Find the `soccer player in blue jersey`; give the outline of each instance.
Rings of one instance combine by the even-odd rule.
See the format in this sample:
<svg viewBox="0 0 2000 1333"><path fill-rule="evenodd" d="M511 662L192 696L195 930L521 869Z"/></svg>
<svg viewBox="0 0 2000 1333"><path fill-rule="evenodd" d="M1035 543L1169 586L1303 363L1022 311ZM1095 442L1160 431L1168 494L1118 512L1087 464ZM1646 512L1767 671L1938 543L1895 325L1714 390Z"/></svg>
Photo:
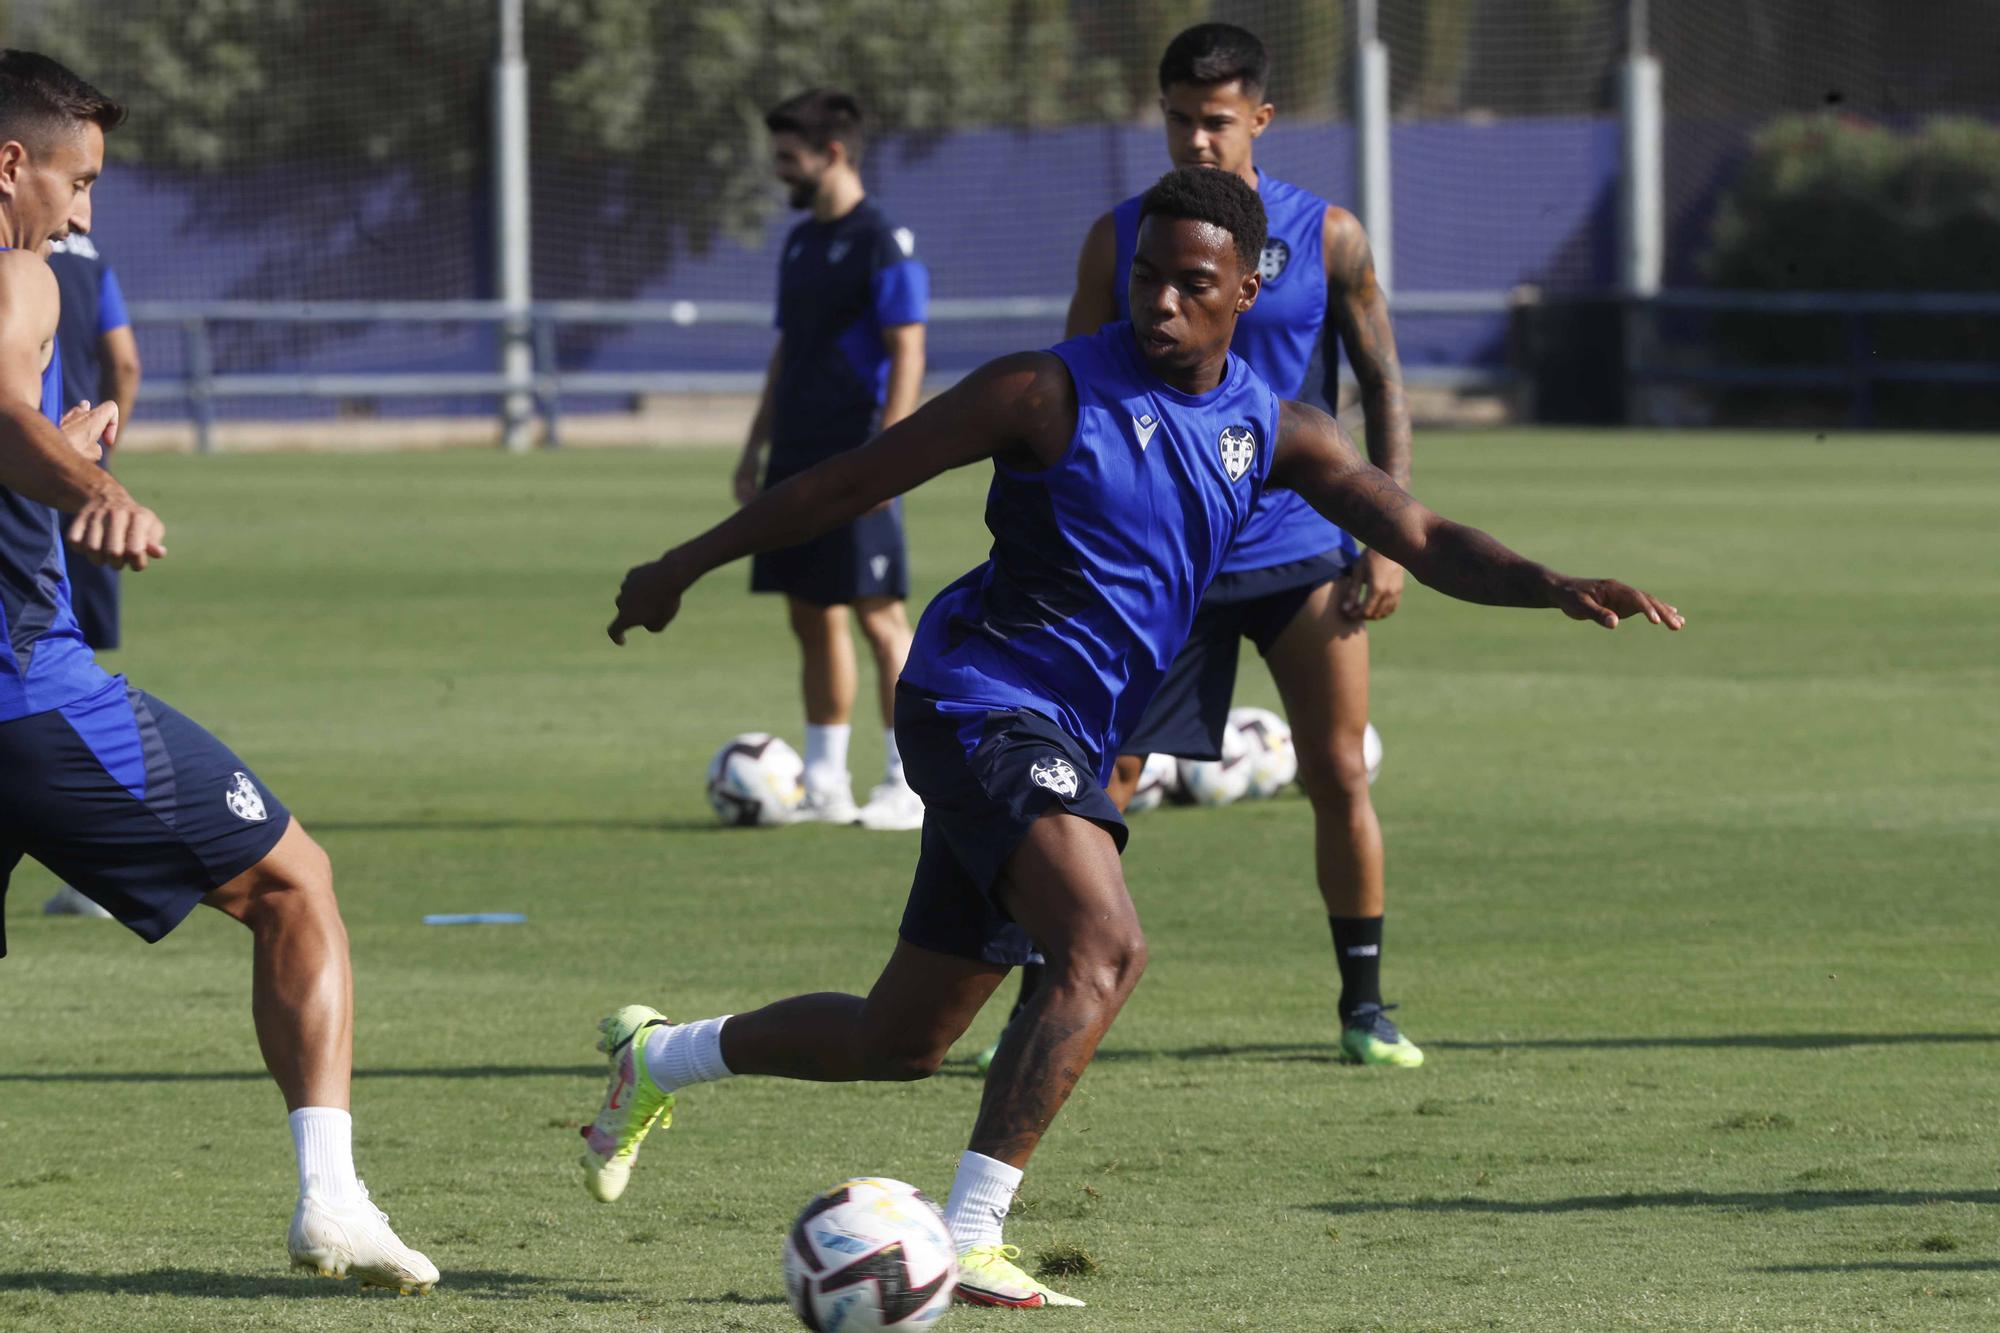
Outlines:
<svg viewBox="0 0 2000 1333"><path fill-rule="evenodd" d="M1404 572L1380 550L1365 550L1291 491L1278 491L1262 501L1205 597L1188 640L1141 725L1126 738L1110 790L1121 811L1130 799L1149 751L1197 759L1219 758L1243 638L1253 642L1272 673L1294 733L1301 781L1314 813L1316 875L1341 979L1337 1052L1348 1063L1404 1067L1421 1065L1423 1054L1386 1015L1379 982L1385 902L1383 838L1370 795L1363 741L1369 714L1369 622L1392 614L1401 598ZM1411 434L1387 303L1376 279L1368 240L1354 214L1257 169L1252 150L1275 113L1266 100L1269 58L1257 36L1238 26L1209 22L1179 33L1165 49L1158 74L1169 154L1175 165L1229 171L1260 192L1271 224L1259 267L1264 282L1256 305L1239 322L1232 348L1285 398L1302 397L1315 348L1326 329L1322 390L1330 406L1338 403L1338 349L1344 347L1360 387L1368 457L1401 485L1410 482ZM1075 336L1127 315L1125 294L1141 203L1134 197L1096 221L1084 242L1066 331ZM1035 968L1023 969L1023 991L1032 990Z"/></svg>
<svg viewBox="0 0 2000 1333"><path fill-rule="evenodd" d="M861 107L852 96L835 90L812 90L789 99L767 114L776 174L794 206L812 213L788 235L781 255L777 323L780 334L734 484L740 502L837 453L852 449L914 411L921 386L929 280L909 229L896 226L866 198L859 167L864 142ZM893 500L811 541L756 557L752 567L752 590L786 595L790 625L801 647L806 726L803 818L882 829L914 829L922 823L922 806L905 777L894 725L894 692L912 637L904 605L908 584L900 500ZM847 753L858 683L848 610L851 605L874 660L887 753L885 776L858 810L852 795Z"/></svg>
<svg viewBox="0 0 2000 1333"><path fill-rule="evenodd" d="M124 109L47 56L0 51L0 896L22 856L33 857L149 942L158 941L200 904L220 910L249 926L254 946L253 1013L263 1059L285 1097L298 1158L300 1191L287 1242L294 1265L408 1291L427 1291L439 1276L427 1258L402 1244L354 1174L348 1101L352 1054L351 967L326 855L244 763L197 724L98 666L72 614L59 510L76 515L66 535L84 557L136 571L165 555L163 524L95 462L119 425L115 401L79 415L62 413L58 288L43 255L54 239L90 227L92 186L102 168L105 133L123 120Z"/></svg>
<svg viewBox="0 0 2000 1333"><path fill-rule="evenodd" d="M739 1073L825 1081L920 1079L932 1074L1007 973L1039 947L1048 960L1044 981L1003 1040L945 1211L960 1252L960 1293L975 1303L1024 1307L1077 1304L1022 1272L1001 1228L1025 1166L1144 969L1147 948L1118 860L1127 829L1101 785L1184 641L1203 595L1265 494L1288 489L1447 594L1487 604L1551 608L1610 628L1629 615L1679 629L1675 608L1622 583L1564 577L1424 508L1384 473L1359 458L1335 421L1312 407L1282 401L1230 347L1238 319L1258 300L1266 217L1256 192L1232 173L1179 169L1144 196L1128 296L1134 321L985 365L893 429L768 491L728 520L625 576L609 634L666 628L689 585L721 564L814 535L952 468L987 460L995 470L987 510L991 558L940 593L923 615L897 697L897 724L912 782L927 807L915 879L892 956L867 996L814 993L745 1013L676 1024L644 1005L628 1005L599 1024L611 1071L606 1098L584 1134L587 1186L602 1201L623 1193L643 1137L669 1118L679 1089Z"/></svg>

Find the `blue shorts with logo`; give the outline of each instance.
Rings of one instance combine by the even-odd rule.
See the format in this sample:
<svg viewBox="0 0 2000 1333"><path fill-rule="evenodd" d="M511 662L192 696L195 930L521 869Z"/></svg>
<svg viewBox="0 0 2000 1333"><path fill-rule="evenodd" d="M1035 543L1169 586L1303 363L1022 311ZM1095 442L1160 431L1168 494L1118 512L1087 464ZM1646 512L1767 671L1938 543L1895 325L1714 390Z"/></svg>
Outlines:
<svg viewBox="0 0 2000 1333"><path fill-rule="evenodd" d="M909 943L938 952L1005 966L1038 960L1034 943L996 898L1002 871L1033 823L1054 806L1095 822L1109 831L1122 853L1129 830L1098 782L1095 767L1078 743L1052 721L1027 710L999 709L938 697L906 685L897 686L896 737L909 782L926 805L920 855L899 935Z"/></svg>
<svg viewBox="0 0 2000 1333"><path fill-rule="evenodd" d="M901 498L805 543L752 557L751 590L756 593L783 593L815 606L843 605L874 598L905 600L908 595L907 555L902 516ZM784 459L774 455L767 469L764 485L769 488L824 459L814 458Z"/></svg>
<svg viewBox="0 0 2000 1333"><path fill-rule="evenodd" d="M1219 758L1234 691L1241 639L1249 639L1264 656L1318 587L1347 573L1359 552L1342 547L1302 560L1263 569L1217 576L1198 609L1185 645L1171 666L1133 734L1120 743L1122 754L1144 755L1157 752L1196 760Z"/></svg>
<svg viewBox="0 0 2000 1333"><path fill-rule="evenodd" d="M20 857L32 857L150 943L170 932L207 894L254 866L272 850L290 824L290 813L235 754L193 721L116 676L97 692L56 710L0 723L0 898Z"/></svg>

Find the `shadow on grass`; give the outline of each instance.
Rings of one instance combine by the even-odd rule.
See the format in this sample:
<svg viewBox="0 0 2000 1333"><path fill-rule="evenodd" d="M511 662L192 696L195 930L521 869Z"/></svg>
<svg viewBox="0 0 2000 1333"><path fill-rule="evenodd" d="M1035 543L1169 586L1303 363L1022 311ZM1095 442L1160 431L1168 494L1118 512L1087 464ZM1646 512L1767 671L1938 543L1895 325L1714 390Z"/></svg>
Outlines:
<svg viewBox="0 0 2000 1333"><path fill-rule="evenodd" d="M1381 1214L1385 1213L1546 1214L1623 1211L1656 1208L1709 1208L1805 1212L1848 1207L1916 1207L1945 1203L2000 1204L2000 1190L1800 1190L1763 1193L1690 1191L1584 1196L1528 1201L1472 1197L1415 1199L1396 1201L1343 1201L1306 1205L1309 1210L1338 1215Z"/></svg>
<svg viewBox="0 0 2000 1333"><path fill-rule="evenodd" d="M1891 1260L1837 1263L1777 1265L1754 1268L1745 1271L1769 1274L1824 1274L1854 1271L1918 1272L2000 1272L2000 1259L1968 1259L1964 1260Z"/></svg>
<svg viewBox="0 0 2000 1333"><path fill-rule="evenodd" d="M297 1274L251 1275L169 1267L130 1273L34 1271L0 1273L0 1292L45 1292L57 1295L93 1294L247 1300L295 1298L318 1300L358 1299L364 1295L353 1280L335 1282ZM629 1299L625 1293L590 1289L573 1285L576 1280L543 1275L490 1270L446 1270L437 1291L482 1300L520 1300L548 1297L576 1303L605 1304ZM395 1298L397 1293L369 1291L365 1295Z"/></svg>
<svg viewBox="0 0 2000 1333"><path fill-rule="evenodd" d="M699 1306L782 1306L788 1303L785 1296L767 1294L757 1295L748 1295L732 1290L713 1296L696 1296L684 1298L683 1304Z"/></svg>
<svg viewBox="0 0 2000 1333"><path fill-rule="evenodd" d="M1832 1050L1871 1046L2000 1044L2000 1032L1892 1032L1888 1033L1790 1033L1530 1039L1455 1040L1425 1039L1421 1043L1426 1050L1495 1053L1507 1050L1736 1049L1789 1050ZM1109 1047L1098 1050L1095 1062L1235 1060L1275 1063L1337 1064L1333 1042L1208 1044L1194 1047L1153 1049ZM956 1077L982 1077L969 1057L949 1063L939 1074Z"/></svg>
<svg viewBox="0 0 2000 1333"><path fill-rule="evenodd" d="M388 819L318 819L311 822L312 833L468 832L473 833L524 830L595 832L735 832L714 819L681 819L503 818L470 818L443 816L432 818Z"/></svg>
<svg viewBox="0 0 2000 1333"><path fill-rule="evenodd" d="M606 1075L602 1062L584 1065L481 1065L448 1067L358 1068L352 1072L355 1079L406 1079L429 1080L534 1078L543 1077L580 1077L601 1080ZM187 1071L90 1071L0 1072L0 1083L29 1083L228 1082L261 1082L270 1079L264 1070Z"/></svg>

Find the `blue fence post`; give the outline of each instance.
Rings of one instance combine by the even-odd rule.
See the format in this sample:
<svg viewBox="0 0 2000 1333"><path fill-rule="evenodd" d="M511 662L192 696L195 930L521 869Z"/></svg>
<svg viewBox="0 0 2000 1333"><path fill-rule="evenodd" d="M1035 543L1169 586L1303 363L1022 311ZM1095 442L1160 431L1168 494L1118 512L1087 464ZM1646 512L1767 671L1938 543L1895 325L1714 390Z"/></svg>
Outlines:
<svg viewBox="0 0 2000 1333"><path fill-rule="evenodd" d="M198 317L184 321L183 329L189 408L194 429L197 453L206 454L214 452L214 434L213 357L206 319Z"/></svg>
<svg viewBox="0 0 2000 1333"><path fill-rule="evenodd" d="M534 319L532 337L537 370L537 391L545 426L544 447L553 448L560 446L560 387L556 322L545 316Z"/></svg>
<svg viewBox="0 0 2000 1333"><path fill-rule="evenodd" d="M1873 352L1868 335L1868 314L1862 310L1856 309L1849 312L1846 319L1848 339L1848 370L1850 385L1850 423L1857 429L1872 429L1875 416L1873 369L1869 364Z"/></svg>

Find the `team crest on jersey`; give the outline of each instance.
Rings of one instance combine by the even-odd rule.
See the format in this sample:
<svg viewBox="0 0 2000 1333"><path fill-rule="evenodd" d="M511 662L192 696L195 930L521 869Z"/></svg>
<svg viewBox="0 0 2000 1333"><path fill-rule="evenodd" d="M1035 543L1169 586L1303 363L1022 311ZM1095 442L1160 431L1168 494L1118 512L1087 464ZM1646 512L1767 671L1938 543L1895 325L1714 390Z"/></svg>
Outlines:
<svg viewBox="0 0 2000 1333"><path fill-rule="evenodd" d="M795 262L803 252L804 246L802 241L795 241L788 249L786 253L786 262Z"/></svg>
<svg viewBox="0 0 2000 1333"><path fill-rule="evenodd" d="M851 247L851 242L845 238L831 242L827 247L826 256L828 264L837 265L845 258Z"/></svg>
<svg viewBox="0 0 2000 1333"><path fill-rule="evenodd" d="M1289 246L1283 239L1272 238L1267 241L1261 254L1259 264L1259 273L1265 282L1275 281L1285 270L1291 257Z"/></svg>
<svg viewBox="0 0 2000 1333"><path fill-rule="evenodd" d="M912 230L906 227L898 227L891 233L899 249L906 258L914 255L914 234Z"/></svg>
<svg viewBox="0 0 2000 1333"><path fill-rule="evenodd" d="M1219 451L1224 468L1232 484L1240 480L1250 469L1254 461L1256 449L1256 441L1252 432L1245 426L1229 426L1222 431L1219 438Z"/></svg>
<svg viewBox="0 0 2000 1333"><path fill-rule="evenodd" d="M268 817L266 807L255 785L246 773L238 771L233 774L232 784L225 794L225 802L231 813L248 822L264 822Z"/></svg>
<svg viewBox="0 0 2000 1333"><path fill-rule="evenodd" d="M1035 784L1052 791L1065 798L1074 798L1080 790L1076 770L1065 760L1059 758L1051 761L1032 761L1031 766L1031 777Z"/></svg>

